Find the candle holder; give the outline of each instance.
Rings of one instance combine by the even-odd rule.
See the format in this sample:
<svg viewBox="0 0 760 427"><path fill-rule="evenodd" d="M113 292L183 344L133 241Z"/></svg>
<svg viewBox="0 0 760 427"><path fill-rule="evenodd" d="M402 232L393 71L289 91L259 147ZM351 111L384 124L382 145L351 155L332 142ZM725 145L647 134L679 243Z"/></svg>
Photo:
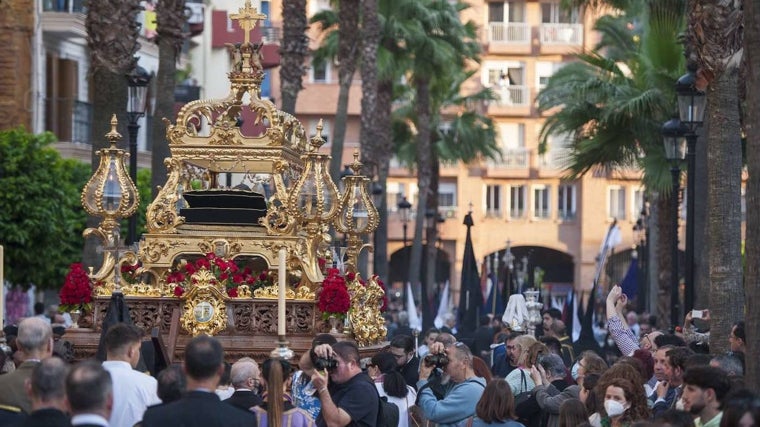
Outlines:
<svg viewBox="0 0 760 427"><path fill-rule="evenodd" d="M379 215L367 190L367 184L371 181L368 177L360 175L362 164L359 160L358 150L353 153L354 161L350 167L354 174L342 177L345 189L339 204L339 214L335 217L334 224L336 230L347 235L346 263L347 271L357 273L358 257L361 251L366 248L372 251L373 245L363 243L362 236L367 235L375 231L379 222Z"/></svg>
<svg viewBox="0 0 760 427"><path fill-rule="evenodd" d="M278 346L270 352L270 358L284 360L289 361L294 358L294 352L288 347L289 343L284 335L279 335L277 342Z"/></svg>

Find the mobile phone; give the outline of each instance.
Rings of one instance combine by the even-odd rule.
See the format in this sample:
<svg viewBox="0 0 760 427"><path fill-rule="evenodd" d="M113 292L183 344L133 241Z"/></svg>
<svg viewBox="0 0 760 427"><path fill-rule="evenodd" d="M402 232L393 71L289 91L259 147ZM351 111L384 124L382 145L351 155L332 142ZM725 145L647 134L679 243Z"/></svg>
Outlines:
<svg viewBox="0 0 760 427"><path fill-rule="evenodd" d="M695 319L699 319L703 318L703 311L701 310L692 310L692 318Z"/></svg>

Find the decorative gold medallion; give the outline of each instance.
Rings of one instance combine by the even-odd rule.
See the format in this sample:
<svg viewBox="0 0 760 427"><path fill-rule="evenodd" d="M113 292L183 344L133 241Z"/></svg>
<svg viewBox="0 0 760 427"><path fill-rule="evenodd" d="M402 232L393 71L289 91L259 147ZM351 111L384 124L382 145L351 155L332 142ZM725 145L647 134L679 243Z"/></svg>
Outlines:
<svg viewBox="0 0 760 427"><path fill-rule="evenodd" d="M192 283L186 288L182 298L184 302L184 308L180 323L186 331L194 336L203 335L214 335L224 330L227 325L226 302L228 298L222 286L218 285L207 270L201 270L192 276Z"/></svg>

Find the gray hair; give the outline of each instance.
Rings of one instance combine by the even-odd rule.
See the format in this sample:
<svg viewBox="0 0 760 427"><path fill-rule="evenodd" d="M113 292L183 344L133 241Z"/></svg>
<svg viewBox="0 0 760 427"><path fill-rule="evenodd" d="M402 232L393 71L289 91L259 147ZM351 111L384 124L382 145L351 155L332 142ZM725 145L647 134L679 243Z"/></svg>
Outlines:
<svg viewBox="0 0 760 427"><path fill-rule="evenodd" d="M17 345L27 352L34 352L44 350L52 338L52 326L44 320L38 317L30 317L24 319L19 323L18 334L16 341Z"/></svg>
<svg viewBox="0 0 760 427"><path fill-rule="evenodd" d="M30 378L31 394L43 402L48 402L58 399L62 399L66 396L65 385L65 380L69 370L69 366L61 359L57 357L51 357L42 360L33 370Z"/></svg>
<svg viewBox="0 0 760 427"><path fill-rule="evenodd" d="M545 369L546 373L552 377L564 377L566 374L566 368L564 364L563 359L558 355L551 353L540 356L540 363Z"/></svg>
<svg viewBox="0 0 760 427"><path fill-rule="evenodd" d="M256 361L249 357L244 357L234 363L231 368L231 382L234 388L242 388L247 384L245 384L249 378L258 379L260 375L259 367Z"/></svg>

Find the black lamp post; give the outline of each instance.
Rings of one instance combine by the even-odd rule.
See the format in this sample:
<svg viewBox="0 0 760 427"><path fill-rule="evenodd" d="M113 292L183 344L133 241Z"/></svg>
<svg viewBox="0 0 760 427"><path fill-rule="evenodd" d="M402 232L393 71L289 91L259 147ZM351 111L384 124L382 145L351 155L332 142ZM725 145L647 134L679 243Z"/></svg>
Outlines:
<svg viewBox="0 0 760 427"><path fill-rule="evenodd" d="M686 152L686 143L684 136L687 131L686 126L680 122L678 118L673 118L664 124L661 131L663 138L666 158L671 162L672 192L671 197L671 207L672 211L671 230L672 235L671 246L671 300L670 304L671 314L671 327L678 326L680 314L679 293L678 288L679 284L678 271L678 216L680 184L680 162L685 158Z"/></svg>
<svg viewBox="0 0 760 427"><path fill-rule="evenodd" d="M139 128L138 119L144 115L147 107L147 100L148 86L152 77L143 67L136 66L132 72L126 75L128 86L128 102L127 106L130 162L130 168L129 172L131 180L137 186L137 135ZM128 232L126 244L131 246L137 239L137 215L133 215L129 218L128 225Z"/></svg>
<svg viewBox="0 0 760 427"><path fill-rule="evenodd" d="M705 93L696 88L696 71L693 67L689 67L688 72L677 80L675 87L678 99L679 114L681 123L688 127L685 135L687 143L687 192L686 196L687 204L686 220L685 273L684 312L692 311L694 303L694 233L695 186L696 168L696 146L697 138L696 129L703 124L706 99Z"/></svg>
<svg viewBox="0 0 760 427"><path fill-rule="evenodd" d="M408 201L406 197L403 197L402 200L397 203L397 207L400 213L401 220L402 224L403 234L403 246L406 247L407 243L407 231L409 219L409 212L412 206L412 204Z"/></svg>

